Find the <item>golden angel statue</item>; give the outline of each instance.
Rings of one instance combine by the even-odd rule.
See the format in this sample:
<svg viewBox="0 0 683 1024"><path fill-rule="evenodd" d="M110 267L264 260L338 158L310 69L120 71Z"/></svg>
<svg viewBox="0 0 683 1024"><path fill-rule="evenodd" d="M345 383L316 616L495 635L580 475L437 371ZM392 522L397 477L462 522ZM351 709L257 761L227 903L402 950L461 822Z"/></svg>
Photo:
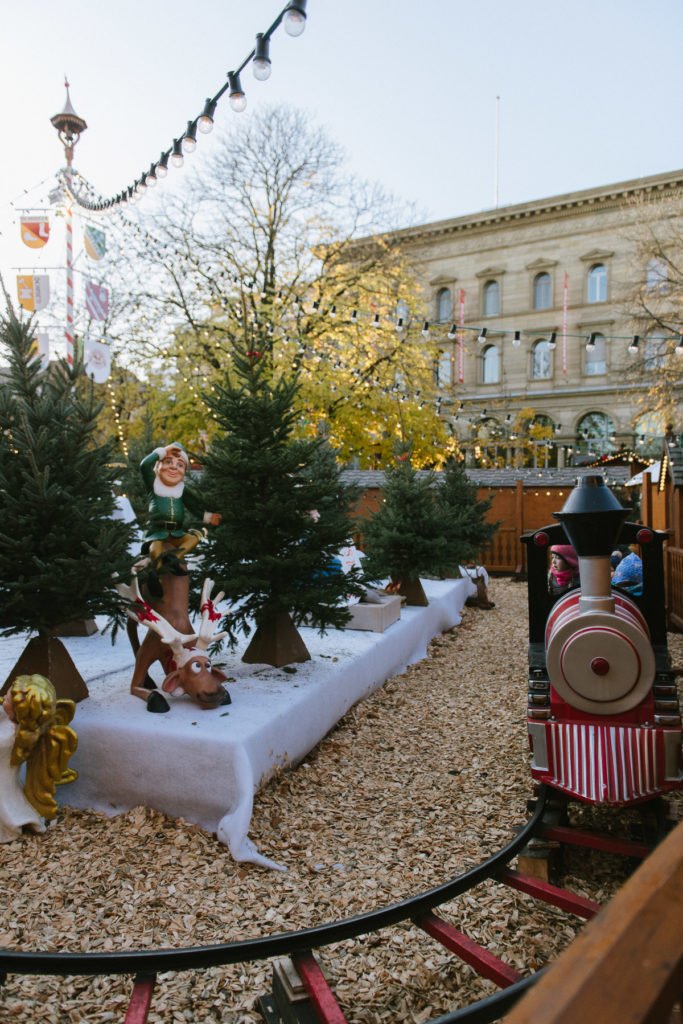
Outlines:
<svg viewBox="0 0 683 1024"><path fill-rule="evenodd" d="M75 702L65 699L57 699L53 685L42 675L23 675L16 678L5 695L0 713L0 842L8 842L20 836L25 829L35 832L45 832L45 820L55 818L57 806L54 796L56 785L73 781L78 773L66 766L77 745L77 735L69 725L75 711ZM26 767L23 783L20 768L25 761Z"/></svg>

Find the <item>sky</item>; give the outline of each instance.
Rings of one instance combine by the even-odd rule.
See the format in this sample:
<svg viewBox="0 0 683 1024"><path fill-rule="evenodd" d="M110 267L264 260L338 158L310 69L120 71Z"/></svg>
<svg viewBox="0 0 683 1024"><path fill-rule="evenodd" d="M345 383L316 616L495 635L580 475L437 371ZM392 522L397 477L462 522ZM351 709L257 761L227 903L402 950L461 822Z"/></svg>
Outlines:
<svg viewBox="0 0 683 1024"><path fill-rule="evenodd" d="M247 68L242 77L249 106L244 114L232 113L225 97L217 108L215 132L202 138L190 160L199 164L217 136L234 119L266 104L285 103L303 109L346 151L349 172L380 183L400 199L415 204L425 222L682 168L680 41L683 36L683 0L545 0L478 0L308 0L307 28L297 39L278 29L271 42L272 76L258 83ZM65 257L56 229L53 243L37 253L19 242L20 209L41 206L64 153L49 118L64 107L64 75L69 76L72 105L89 124L76 149L74 164L104 196L114 195L138 177L166 149L253 48L255 33L269 28L287 0L73 0L24 0L3 6L0 46L0 94L5 112L4 159L0 177L0 270L12 295L17 268L58 273Z"/></svg>

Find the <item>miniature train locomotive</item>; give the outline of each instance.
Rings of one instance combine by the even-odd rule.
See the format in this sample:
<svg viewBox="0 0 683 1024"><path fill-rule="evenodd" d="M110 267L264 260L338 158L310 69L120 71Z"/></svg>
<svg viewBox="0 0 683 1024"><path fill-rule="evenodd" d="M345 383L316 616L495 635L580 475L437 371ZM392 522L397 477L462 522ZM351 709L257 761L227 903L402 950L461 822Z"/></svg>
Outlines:
<svg viewBox="0 0 683 1024"><path fill-rule="evenodd" d="M630 509L623 508L600 476L585 476L571 492L561 512L554 514L560 522L522 536L527 548L529 620L529 671L528 728L533 778L575 799L592 804L620 806L642 803L683 787L680 708L667 646L663 556L665 534L625 520ZM610 556L617 542L639 545L643 571L643 597L632 598L611 587ZM547 591L548 550L550 545L572 543L579 557L580 586L555 600Z"/></svg>

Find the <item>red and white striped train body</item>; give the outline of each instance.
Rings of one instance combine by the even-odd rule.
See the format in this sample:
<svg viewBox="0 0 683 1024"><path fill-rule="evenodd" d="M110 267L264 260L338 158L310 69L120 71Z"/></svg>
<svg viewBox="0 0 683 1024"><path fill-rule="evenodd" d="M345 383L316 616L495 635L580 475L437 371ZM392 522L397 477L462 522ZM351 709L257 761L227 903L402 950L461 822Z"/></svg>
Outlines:
<svg viewBox="0 0 683 1024"><path fill-rule="evenodd" d="M659 640L654 646L648 619L650 611L610 586L609 555L582 555L579 550L580 589L571 590L551 607L543 630L538 614L535 638L531 626L528 728L534 778L576 799L593 804L621 806L645 802L669 791L683 788L681 757L681 722L675 678L671 672L663 629L654 624ZM566 543L565 536L554 540L555 526L528 536L530 563L537 565L536 586L542 563L545 570L548 543ZM655 548L660 542L652 531L624 523L624 531L637 531L638 542ZM650 568L647 577L663 587L663 575ZM530 620L543 609L535 605L530 591ZM569 535L574 524L563 523Z"/></svg>

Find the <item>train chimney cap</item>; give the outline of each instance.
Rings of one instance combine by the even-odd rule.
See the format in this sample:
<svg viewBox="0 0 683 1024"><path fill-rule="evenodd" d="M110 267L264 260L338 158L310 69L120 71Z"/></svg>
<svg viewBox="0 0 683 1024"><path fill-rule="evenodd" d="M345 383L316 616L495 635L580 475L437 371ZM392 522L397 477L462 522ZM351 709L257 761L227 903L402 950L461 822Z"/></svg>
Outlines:
<svg viewBox="0 0 683 1024"><path fill-rule="evenodd" d="M581 477L567 499L561 511L560 515L618 511L629 512L632 508L622 506L601 475L592 474Z"/></svg>

